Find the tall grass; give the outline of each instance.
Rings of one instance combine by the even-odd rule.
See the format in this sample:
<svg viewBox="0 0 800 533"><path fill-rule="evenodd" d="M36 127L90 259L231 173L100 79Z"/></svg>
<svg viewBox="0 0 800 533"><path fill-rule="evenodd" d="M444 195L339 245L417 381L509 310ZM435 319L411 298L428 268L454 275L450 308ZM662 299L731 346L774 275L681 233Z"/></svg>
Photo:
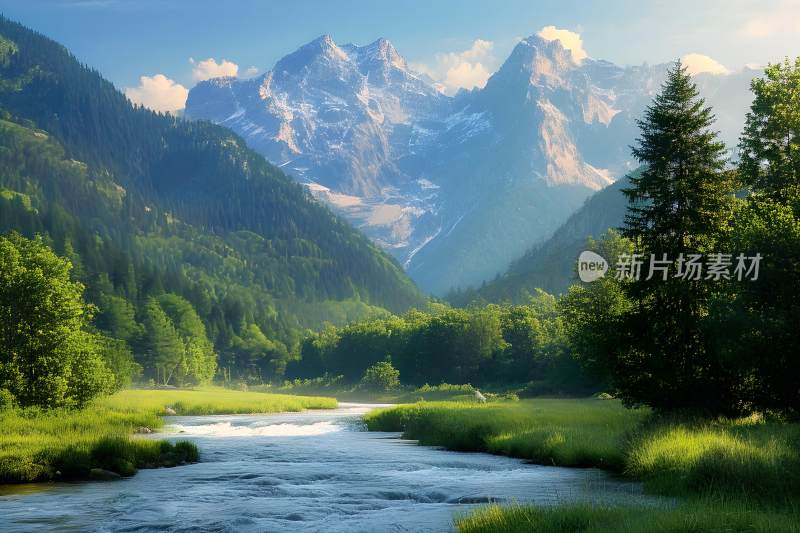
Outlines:
<svg viewBox="0 0 800 533"><path fill-rule="evenodd" d="M621 471L625 464L624 445L630 431L648 416L647 410L626 410L616 401L587 399L579 400L541 399L485 404L450 402L420 403L375 411L364 417L369 429L375 431L402 431L407 438L419 440L422 444L443 446L449 449L461 451L481 451L528 459L539 463L566 466L595 466Z"/></svg>
<svg viewBox="0 0 800 533"><path fill-rule="evenodd" d="M800 499L800 424L794 423L768 422L758 417L738 420L655 420L641 428L626 449L626 474L631 478L643 480L651 491L669 495L692 494L723 494L730 497L742 497L770 502Z"/></svg>
<svg viewBox="0 0 800 533"><path fill-rule="evenodd" d="M203 390L127 390L106 398L98 399L82 410L0 409L0 483L13 483L60 479L80 479L88 477L92 468L100 468L129 476L139 468L174 465L197 460L198 450L189 442L172 444L168 442L133 437L132 433L141 427L156 429L164 426L161 417L169 406L179 414L226 414L298 411L307 408L332 408L337 405L334 399L238 392L214 388Z"/></svg>
<svg viewBox="0 0 800 533"><path fill-rule="evenodd" d="M742 532L787 532L800 531L798 524L799 515L795 509L776 510L764 509L754 512L752 508L744 508L734 502L717 502L704 500L667 508L616 507L583 505L569 505L549 507L516 505L512 506L487 506L468 516L457 519L454 524L460 533L555 533L572 532L590 533L625 532L629 533Z"/></svg>

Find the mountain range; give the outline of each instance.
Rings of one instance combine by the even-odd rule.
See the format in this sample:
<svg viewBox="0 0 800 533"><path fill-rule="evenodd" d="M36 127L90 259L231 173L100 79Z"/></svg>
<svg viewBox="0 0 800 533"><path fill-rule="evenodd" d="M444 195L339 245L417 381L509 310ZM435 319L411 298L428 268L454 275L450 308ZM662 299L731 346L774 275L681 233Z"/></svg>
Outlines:
<svg viewBox="0 0 800 533"><path fill-rule="evenodd" d="M118 338L114 324L125 322L133 331L150 298L170 291L186 299L196 309L224 363L249 369L253 361L239 361L249 341L291 349L307 330L424 306L427 301L397 262L247 145L232 131L206 122L190 122L135 106L99 73L79 63L63 46L0 15L0 177L0 234L13 229L29 237L39 234L58 253L72 259L74 276L88 287L88 297L99 309L99 321Z"/></svg>
<svg viewBox="0 0 800 533"><path fill-rule="evenodd" d="M606 61L587 58L579 62L560 42L534 35L520 41L484 87L446 96L427 75L414 71L388 40L380 39L365 46L337 45L330 36L321 36L278 61L270 71L252 79L217 78L202 82L190 90L185 113L188 118L209 120L238 132L247 144L304 185L396 257L422 289L440 295L453 288L475 286L504 272L510 264L548 239L587 198L636 167L629 150L637 135L636 120L659 88L669 64L621 67ZM698 74L695 79L717 114L723 140L734 147L749 100L749 82L757 71L746 69L731 75Z"/></svg>

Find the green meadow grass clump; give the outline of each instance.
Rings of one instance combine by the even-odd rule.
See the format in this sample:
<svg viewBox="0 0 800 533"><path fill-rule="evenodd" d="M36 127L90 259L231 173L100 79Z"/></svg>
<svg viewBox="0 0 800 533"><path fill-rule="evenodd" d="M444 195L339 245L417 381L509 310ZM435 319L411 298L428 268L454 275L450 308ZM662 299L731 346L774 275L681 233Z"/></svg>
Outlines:
<svg viewBox="0 0 800 533"><path fill-rule="evenodd" d="M157 414L164 414L166 407L170 407L179 415L249 414L254 413L296 412L306 409L320 409L335 408L337 404L336 398L235 391L217 387L208 387L195 390L140 390L136 389L126 390L101 400L101 404L122 412L132 409L137 411L144 410Z"/></svg>
<svg viewBox="0 0 800 533"><path fill-rule="evenodd" d="M334 399L238 392L211 388L203 390L126 390L109 397L97 399L81 410L55 409L50 410L5 408L0 410L0 483L18 483L62 479L86 479L95 467L125 476L134 474L137 469L176 465L198 460L198 451L194 444L187 442L169 442L132 436L138 428L158 429L163 426L163 416L168 406L180 414L228 414L297 411L308 408L332 408L337 405Z"/></svg>
<svg viewBox="0 0 800 533"><path fill-rule="evenodd" d="M129 475L138 467L151 463L158 467L158 461L153 461L153 447L161 444L155 441L128 437L139 427L158 428L164 423L155 413L131 408L123 412L96 402L81 410L55 409L51 410L29 409L9 409L0 411L0 425L3 429L0 435L0 482L11 483L29 482L56 479L86 478L91 468L102 468L113 471L121 475ZM119 451L119 464L113 465L109 459L109 448Z"/></svg>
<svg viewBox="0 0 800 533"><path fill-rule="evenodd" d="M671 495L711 493L773 502L784 499L797 501L800 496L800 423L767 422L758 416L745 419L727 420L657 420L643 426L629 444L626 461L626 475L643 480L650 491Z"/></svg>
<svg viewBox="0 0 800 533"><path fill-rule="evenodd" d="M623 408L619 402L590 399L540 399L484 404L460 402L423 402L375 411L366 415L365 419L369 429L375 431L402 431L405 437L418 440L423 444L440 446L459 451L481 451L528 459L538 463L565 466L596 466L620 471L624 468L625 456L624 451L629 432L647 417L647 410L630 410Z"/></svg>
<svg viewBox="0 0 800 533"><path fill-rule="evenodd" d="M641 533L730 532L788 532L800 530L797 511L793 509L781 510L755 508L728 502L699 500L671 507L646 508L631 506L616 507L588 505L535 506L523 505L501 506L493 505L484 507L469 515L455 520L455 524L459 533L560 533L564 532L581 533L633 532Z"/></svg>

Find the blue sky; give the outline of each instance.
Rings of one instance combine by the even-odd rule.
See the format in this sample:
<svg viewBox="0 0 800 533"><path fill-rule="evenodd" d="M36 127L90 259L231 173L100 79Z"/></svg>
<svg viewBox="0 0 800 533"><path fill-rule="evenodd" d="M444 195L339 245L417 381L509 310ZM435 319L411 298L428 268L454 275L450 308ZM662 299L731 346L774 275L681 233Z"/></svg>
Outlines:
<svg viewBox="0 0 800 533"><path fill-rule="evenodd" d="M94 67L121 88L174 91L173 97L205 76L235 72L241 76L269 69L280 57L321 34L330 34L336 42L364 44L386 36L409 62L431 74L452 92L459 85L479 85L503 61L518 39L538 32L548 25L571 33L558 33L590 57L606 59L619 64L659 63L694 53L700 68L737 70L746 64L762 64L800 53L800 0L687 0L659 1L608 0L604 1L440 0L383 1L341 0L320 1L300 0L265 1L153 0L0 0L0 12L65 44L81 60ZM142 87L142 76L147 76L152 86Z"/></svg>

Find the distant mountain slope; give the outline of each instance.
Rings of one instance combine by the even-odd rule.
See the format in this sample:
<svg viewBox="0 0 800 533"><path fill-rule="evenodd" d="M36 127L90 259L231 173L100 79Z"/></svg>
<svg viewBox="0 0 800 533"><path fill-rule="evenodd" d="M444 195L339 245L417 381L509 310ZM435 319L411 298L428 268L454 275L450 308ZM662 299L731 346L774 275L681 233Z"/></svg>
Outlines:
<svg viewBox="0 0 800 533"><path fill-rule="evenodd" d="M579 253L585 249L588 237L599 238L610 228L617 229L622 226L628 202L621 191L630 183L627 176L593 195L545 242L533 248L512 264L507 272L477 289L451 293L447 298L453 305L464 306L474 301L522 303L535 293L537 288L556 294L562 293L572 284L578 282L575 273L575 266Z"/></svg>
<svg viewBox="0 0 800 533"><path fill-rule="evenodd" d="M234 129L253 147L337 209L383 247L392 252L422 288L441 295L450 288L474 286L506 270L511 262L550 236L587 197L634 167L628 149L636 134L635 121L659 87L668 65L622 67L589 57L578 63L560 43L533 36L521 40L485 87L449 97L438 92L426 76L414 71L387 40L380 39L366 46L338 45L328 36L320 37L278 61L272 70L254 79L219 78L202 82L190 91L186 112L187 117L210 120ZM749 80L755 71L747 70L731 76L699 75L697 79L719 118L725 141L734 141L742 124Z"/></svg>
<svg viewBox="0 0 800 533"><path fill-rule="evenodd" d="M326 320L339 322L388 309L397 313L426 301L395 261L356 231L226 129L206 123L191 123L137 108L98 73L82 65L62 46L16 23L0 17L0 115L0 157L5 172L0 173L0 230L47 231L60 253L73 251L88 263L86 278L105 277L114 292L136 299L135 292L159 292L146 279L171 282L163 288L189 297L208 325L215 323L217 334L233 334L248 323L257 323L265 332L289 343L302 328L319 326Z"/></svg>

